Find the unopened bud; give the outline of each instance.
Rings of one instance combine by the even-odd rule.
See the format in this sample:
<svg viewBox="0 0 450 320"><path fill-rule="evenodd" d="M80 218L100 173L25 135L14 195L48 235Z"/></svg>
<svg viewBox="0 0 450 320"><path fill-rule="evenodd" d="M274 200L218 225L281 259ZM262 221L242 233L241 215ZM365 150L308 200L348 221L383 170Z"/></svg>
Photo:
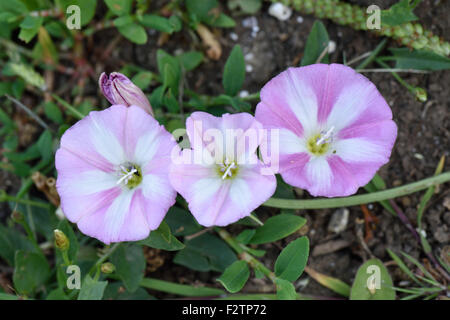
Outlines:
<svg viewBox="0 0 450 320"><path fill-rule="evenodd" d="M423 88L417 87L414 90L415 96L418 101L422 102L426 102L427 100L427 93Z"/></svg>
<svg viewBox="0 0 450 320"><path fill-rule="evenodd" d="M110 274L114 272L115 270L115 266L111 263L110 262L106 262L101 265L101 272L106 274Z"/></svg>
<svg viewBox="0 0 450 320"><path fill-rule="evenodd" d="M63 251L67 250L68 249L70 244L69 240L65 234L60 230L59 229L55 229L54 231L55 243L55 247Z"/></svg>
<svg viewBox="0 0 450 320"><path fill-rule="evenodd" d="M140 88L136 86L133 82L124 75L118 72L114 72L109 75L109 77L106 73L102 73L99 79L99 85L101 90L103 94L108 100L112 104L119 104L127 106L135 105L141 108L153 116L153 111L151 106L147 98Z"/></svg>

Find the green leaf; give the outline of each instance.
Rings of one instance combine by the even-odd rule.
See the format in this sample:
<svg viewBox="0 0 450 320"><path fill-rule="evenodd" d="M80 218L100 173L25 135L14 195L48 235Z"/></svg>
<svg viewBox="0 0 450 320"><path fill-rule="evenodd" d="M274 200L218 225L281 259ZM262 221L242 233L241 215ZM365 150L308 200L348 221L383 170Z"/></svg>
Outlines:
<svg viewBox="0 0 450 320"><path fill-rule="evenodd" d="M225 289L231 293L235 293L241 290L244 286L250 276L250 272L246 261L238 260L240 261L236 261L226 269L222 275L217 279L225 288Z"/></svg>
<svg viewBox="0 0 450 320"><path fill-rule="evenodd" d="M53 157L52 142L52 138L51 134L49 130L45 130L41 135L38 140L37 142L37 146L42 158L45 162L49 160Z"/></svg>
<svg viewBox="0 0 450 320"><path fill-rule="evenodd" d="M170 227L174 236L184 236L192 234L197 232L201 230L202 228L188 211L175 206L172 206L169 210L166 216L165 220Z"/></svg>
<svg viewBox="0 0 450 320"><path fill-rule="evenodd" d="M293 282L297 280L303 272L308 260L309 250L309 242L308 237L304 236L293 241L286 246L282 251L277 259L275 263L275 273L277 277Z"/></svg>
<svg viewBox="0 0 450 320"><path fill-rule="evenodd" d="M293 233L302 227L306 223L306 219L301 217L289 214L280 214L267 219L264 225L256 229L255 235L252 238L249 243L252 244L260 244L272 242L282 239Z"/></svg>
<svg viewBox="0 0 450 320"><path fill-rule="evenodd" d="M105 300L154 300L155 298L147 293L147 291L143 288L139 288L134 292L132 293L126 290L121 282L110 283L105 290L103 298Z"/></svg>
<svg viewBox="0 0 450 320"><path fill-rule="evenodd" d="M223 13L221 13L216 17L211 18L213 19L209 19L207 23L211 26L213 27L226 28L231 28L235 27L236 23L232 18L227 15Z"/></svg>
<svg viewBox="0 0 450 320"><path fill-rule="evenodd" d="M173 236L169 227L167 223L163 221L157 230L151 231L149 237L143 240L138 243L151 247L171 251L181 250L185 247L183 243L180 242L177 238Z"/></svg>
<svg viewBox="0 0 450 320"><path fill-rule="evenodd" d="M389 9L381 11L381 22L388 25L393 26L399 25L408 22L418 20L417 16L413 12L413 10L421 0L413 0L415 1L407 0L400 0L400 1L391 6Z"/></svg>
<svg viewBox="0 0 450 320"><path fill-rule="evenodd" d="M23 14L28 12L28 9L24 3L18 0L10 0L6 1L0 1L0 12L9 12L18 15Z"/></svg>
<svg viewBox="0 0 450 320"><path fill-rule="evenodd" d="M450 69L450 59L446 57L438 55L433 52L424 50L411 50L407 48L392 48L388 49L393 53L393 58L396 62L396 68L403 69L408 69L427 70L431 71L440 70L446 70Z"/></svg>
<svg viewBox="0 0 450 320"><path fill-rule="evenodd" d="M64 123L63 116L61 111L56 104L50 101L44 103L44 111L47 118L58 124L62 124Z"/></svg>
<svg viewBox="0 0 450 320"><path fill-rule="evenodd" d="M164 104L171 113L178 113L180 109L180 107L178 101L173 93L173 92L172 88L169 88L164 97Z"/></svg>
<svg viewBox="0 0 450 320"><path fill-rule="evenodd" d="M174 33L175 32L177 32L181 31L182 27L182 22L180 18L176 15L171 15L173 16L170 16L169 20L173 28Z"/></svg>
<svg viewBox="0 0 450 320"><path fill-rule="evenodd" d="M238 8L239 7L243 13L250 14L254 14L260 9L262 4L262 0L229 0L228 2L228 6L230 10L234 10Z"/></svg>
<svg viewBox="0 0 450 320"><path fill-rule="evenodd" d="M277 299L282 300L296 300L297 298L297 294L295 290L295 288L292 283L288 281L283 279L278 278L276 279Z"/></svg>
<svg viewBox="0 0 450 320"><path fill-rule="evenodd" d="M301 66L307 66L305 65L315 64L318 59L328 45L329 43L329 37L327 31L325 27L321 21L315 21L311 30L308 37L305 48L303 57L301 62ZM322 57L321 63L328 63L329 61L327 52L323 58Z"/></svg>
<svg viewBox="0 0 450 320"><path fill-rule="evenodd" d="M69 300L71 299L67 296L62 288L58 288L53 290L47 295L46 300Z"/></svg>
<svg viewBox="0 0 450 320"><path fill-rule="evenodd" d="M167 53L161 49L157 49L157 63L159 72L163 81L164 88L171 88L173 93L176 95L178 94L178 86L180 78L181 73L179 61L174 57Z"/></svg>
<svg viewBox="0 0 450 320"><path fill-rule="evenodd" d="M144 90L149 87L153 78L153 74L151 72L145 71L140 71L131 79L133 83L141 89Z"/></svg>
<svg viewBox="0 0 450 320"><path fill-rule="evenodd" d="M206 255L202 255L202 253L197 250L187 247L186 248L178 252L175 256L173 260L174 263L178 264L193 270L202 272L206 272L211 270L210 263Z"/></svg>
<svg viewBox="0 0 450 320"><path fill-rule="evenodd" d="M113 22L113 23L116 27L120 27L125 26L129 24L133 23L133 17L130 15L126 15L116 18Z"/></svg>
<svg viewBox="0 0 450 320"><path fill-rule="evenodd" d="M365 262L358 270L351 289L350 300L395 300L395 291L392 287L393 285L392 280L387 270L381 261L377 259L372 259Z"/></svg>
<svg viewBox="0 0 450 320"><path fill-rule="evenodd" d="M14 266L15 258L15 254L16 250L32 251L34 248L33 244L24 236L19 232L16 229L4 227L1 223L0 225L0 257L6 261L10 266Z"/></svg>
<svg viewBox="0 0 450 320"><path fill-rule="evenodd" d="M19 300L19 297L14 295L4 293L0 293L0 300Z"/></svg>
<svg viewBox="0 0 450 320"><path fill-rule="evenodd" d="M243 244L248 244L249 242L253 237L256 232L256 230L254 229L245 229L236 237L236 241L237 241Z"/></svg>
<svg viewBox="0 0 450 320"><path fill-rule="evenodd" d="M109 282L105 281L95 281L88 275L87 274L82 284L80 292L78 296L78 300L101 300L103 296L105 289Z"/></svg>
<svg viewBox="0 0 450 320"><path fill-rule="evenodd" d="M105 2L109 9L115 14L119 16L125 15L130 13L131 9L132 0L105 0Z"/></svg>
<svg viewBox="0 0 450 320"><path fill-rule="evenodd" d="M222 82L226 94L230 96L234 96L238 93L242 86L244 82L245 78L245 63L243 53L241 48L239 45L235 45L230 54L226 62L224 69Z"/></svg>
<svg viewBox="0 0 450 320"><path fill-rule="evenodd" d="M178 252L174 259L175 263L186 266L194 270L203 271L210 271L210 270L222 272L237 259L236 255L224 241L213 235L206 233L184 243L186 244L186 248Z"/></svg>
<svg viewBox="0 0 450 320"><path fill-rule="evenodd" d="M145 269L146 261L144 256L142 247L139 245L131 244L127 246L125 244L118 247L111 257L111 262L115 265L116 269L115 272L118 276L123 282L128 291L133 292L139 287L139 284L143 278Z"/></svg>
<svg viewBox="0 0 450 320"><path fill-rule="evenodd" d="M142 16L140 20L141 24L149 28L151 28L159 31L168 33L170 34L174 32L175 30L174 26L171 20L158 15L148 14L146 14Z"/></svg>
<svg viewBox="0 0 450 320"><path fill-rule="evenodd" d="M181 55L177 56L181 64L186 71L190 71L194 69L203 61L203 57L204 57L202 53L198 51L190 51L188 52L182 53Z"/></svg>
<svg viewBox="0 0 450 320"><path fill-rule="evenodd" d="M12 62L8 63L4 69L5 72L6 68L12 74L14 74L21 77L28 83L42 90L44 90L46 87L45 81L41 75L37 72L30 66L23 63L10 63Z"/></svg>
<svg viewBox="0 0 450 320"><path fill-rule="evenodd" d="M34 290L45 283L50 275L50 268L48 262L42 254L20 250L15 253L15 268L13 276L14 287L19 293L28 295L33 293Z"/></svg>
<svg viewBox="0 0 450 320"><path fill-rule="evenodd" d="M43 22L43 18L41 17L27 16L25 18L20 25L21 30L19 34L19 39L20 39L27 43L36 35Z"/></svg>
<svg viewBox="0 0 450 320"><path fill-rule="evenodd" d="M142 26L135 23L131 23L126 25L118 27L119 32L129 40L137 44L145 44L147 41L147 34L145 30Z"/></svg>
<svg viewBox="0 0 450 320"><path fill-rule="evenodd" d="M211 20L215 18L214 17L212 13L212 9L217 8L218 4L217 0L186 0L186 6L189 16L195 16L197 20L203 22L207 23Z"/></svg>

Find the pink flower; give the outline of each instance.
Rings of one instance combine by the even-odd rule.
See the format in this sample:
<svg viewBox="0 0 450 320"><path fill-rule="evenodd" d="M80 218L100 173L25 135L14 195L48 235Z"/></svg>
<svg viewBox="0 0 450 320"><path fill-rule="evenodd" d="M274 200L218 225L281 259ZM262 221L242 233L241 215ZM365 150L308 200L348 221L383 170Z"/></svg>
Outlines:
<svg viewBox="0 0 450 320"><path fill-rule="evenodd" d="M103 94L108 100L112 104L118 104L128 106L135 105L140 107L151 115L154 116L153 111L151 106L147 98L140 88L133 84L133 82L124 75L115 71L108 76L104 71L100 76L99 81L99 85L101 90Z"/></svg>
<svg viewBox="0 0 450 320"><path fill-rule="evenodd" d="M177 147L175 140L155 119L136 106L114 105L105 110L92 112L65 132L61 139L61 144L56 154L55 165L58 172L57 189L61 199L61 207L66 217L72 222L76 223L81 231L106 243L125 241L134 241L146 238L151 230L157 229L169 208L174 204L176 193L170 185L168 177L168 171L171 150Z"/></svg>
<svg viewBox="0 0 450 320"><path fill-rule="evenodd" d="M200 224L206 226L225 226L247 216L270 197L274 193L276 186L276 180L273 172L268 170L264 171L264 166L258 159L255 152L260 143L262 126L249 114L244 113L234 114L225 114L221 117L216 117L203 112L194 112L186 121L187 134L191 145L191 149L184 149L181 154L175 155L170 170L169 177L173 187L187 200L191 212Z"/></svg>
<svg viewBox="0 0 450 320"><path fill-rule="evenodd" d="M388 161L397 135L397 126L392 120L392 111L373 83L347 66L336 64L317 64L299 68L290 68L268 82L261 91L261 102L257 105L256 118L267 129L279 129L279 155L278 159L279 173L288 184L308 190L312 195L331 197L351 195L371 180L378 169ZM270 138L268 144L262 146L263 150L275 143Z"/></svg>

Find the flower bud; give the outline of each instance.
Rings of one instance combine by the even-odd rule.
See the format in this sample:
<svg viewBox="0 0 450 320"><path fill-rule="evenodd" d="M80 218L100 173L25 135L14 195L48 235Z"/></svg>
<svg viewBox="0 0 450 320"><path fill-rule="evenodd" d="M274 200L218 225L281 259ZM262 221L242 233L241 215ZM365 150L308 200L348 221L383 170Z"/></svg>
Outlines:
<svg viewBox="0 0 450 320"><path fill-rule="evenodd" d="M426 102L427 100L427 93L423 88L417 87L414 90L416 99L421 102Z"/></svg>
<svg viewBox="0 0 450 320"><path fill-rule="evenodd" d="M99 79L99 85L101 90L103 94L108 100L112 104L119 104L127 106L135 105L141 108L153 116L153 111L151 106L147 98L140 88L136 86L133 82L124 75L118 72L114 72L109 75L109 77L106 73L102 73Z"/></svg>
<svg viewBox="0 0 450 320"><path fill-rule="evenodd" d="M110 274L114 272L115 270L115 266L111 263L110 262L106 262L101 265L101 272L106 274Z"/></svg>
<svg viewBox="0 0 450 320"><path fill-rule="evenodd" d="M70 243L68 238L67 237L61 230L57 229L54 230L55 243L55 247L63 251L66 251L69 247Z"/></svg>

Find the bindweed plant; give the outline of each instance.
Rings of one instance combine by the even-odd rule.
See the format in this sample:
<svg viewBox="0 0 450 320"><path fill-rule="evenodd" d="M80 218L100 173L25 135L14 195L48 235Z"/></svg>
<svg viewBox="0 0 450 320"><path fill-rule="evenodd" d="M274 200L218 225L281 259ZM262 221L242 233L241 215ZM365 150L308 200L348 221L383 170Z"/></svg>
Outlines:
<svg viewBox="0 0 450 320"><path fill-rule="evenodd" d="M396 32L416 19L412 6L403 1L383 13L390 25L378 33L382 36L394 35L411 48L389 48L386 37L371 51L352 60L333 61L330 38L324 24L317 19L311 29L300 61L275 75L255 92L245 95L246 59L242 47L238 43L223 57L220 29L236 27L236 22L218 0L169 1L156 9L150 1L117 0L93 1L12 1L0 2L0 51L2 107L0 111L2 154L1 170L15 178L11 193L1 189L0 201L7 204L9 217L0 215L0 272L8 281L0 284L0 299L94 300L107 299L152 299L162 297L193 297L221 299L317 299L301 292L299 283L308 276L344 298L365 300L394 299L400 292L409 293L401 299L440 297L448 293L449 271L448 257L438 258L426 238L422 217L428 202L439 185L450 181L450 172L444 172L444 157L432 177L390 188L376 172L389 162L400 128L388 101L365 74L389 72L421 102L427 101L427 92L402 80L399 72L430 72L450 68L446 44L425 33L427 44L417 48L421 33L409 42ZM352 285L308 267L310 248L306 210L347 207L375 202L398 219L423 249L428 264L402 253L418 270L411 271L393 251L388 251L397 266L420 287L396 287L386 264L371 253L364 239L358 239L370 256L357 271ZM345 10L355 11L354 19L362 19L358 9L337 1L291 1L297 9L355 27ZM117 62L111 74L103 61L113 56L123 38L138 46L158 47L149 58L155 61L155 68L150 71L134 61ZM206 93L190 82L202 64L225 60L220 76L220 94ZM207 285L179 283L154 276L151 272L174 267L194 276L209 271L213 278ZM426 190L418 210L417 230L393 199ZM254 14L265 7L261 1L229 1L226 6L236 14ZM183 31L188 34L193 43L189 50L165 50L160 47ZM100 32L111 32L112 38L93 62L91 58ZM271 291L248 294L245 288L254 278L270 284ZM276 257L268 264L268 252L276 242ZM402 21L395 21L392 11L406 14ZM328 7L335 4L341 9L341 18ZM157 43L150 43L149 36L158 32ZM366 69L374 63L380 69ZM170 259L163 269L164 259Z"/></svg>

